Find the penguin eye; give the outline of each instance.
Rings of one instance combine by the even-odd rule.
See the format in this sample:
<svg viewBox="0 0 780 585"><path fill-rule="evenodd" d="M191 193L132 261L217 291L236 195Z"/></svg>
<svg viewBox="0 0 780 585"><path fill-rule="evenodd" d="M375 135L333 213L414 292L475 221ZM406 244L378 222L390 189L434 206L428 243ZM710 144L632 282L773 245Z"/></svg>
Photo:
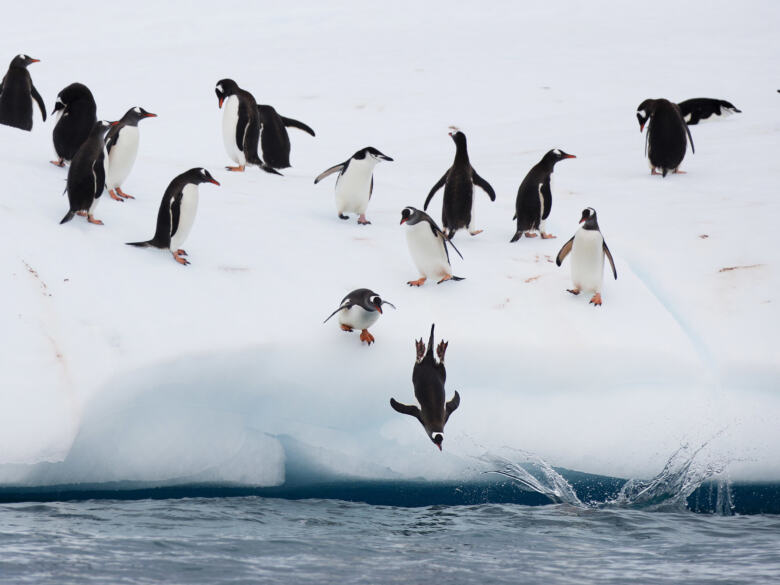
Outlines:
<svg viewBox="0 0 780 585"><path fill-rule="evenodd" d="M138 115L139 113L140 115L141 111L140 107L135 107L134 110Z"/></svg>
<svg viewBox="0 0 780 585"><path fill-rule="evenodd" d="M377 305L381 305L382 303L382 301L380 297L379 296L375 296L370 298L370 300L372 304Z"/></svg>

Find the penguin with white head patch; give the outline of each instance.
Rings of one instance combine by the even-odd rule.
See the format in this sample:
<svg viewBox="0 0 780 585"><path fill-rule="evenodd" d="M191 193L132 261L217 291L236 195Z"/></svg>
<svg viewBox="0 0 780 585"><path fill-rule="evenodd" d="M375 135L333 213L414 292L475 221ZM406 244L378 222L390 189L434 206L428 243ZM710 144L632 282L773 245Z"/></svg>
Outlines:
<svg viewBox="0 0 780 585"><path fill-rule="evenodd" d="M46 109L42 98L33 83L27 67L32 64L40 61L24 54L19 54L11 61L8 71L0 83L0 123L28 131L32 130L33 122L33 100L37 103L40 109L43 121L46 121Z"/></svg>
<svg viewBox="0 0 780 585"><path fill-rule="evenodd" d="M72 83L61 90L58 94L52 114L58 118L52 134L54 148L59 160L49 161L56 166L63 167L72 160L79 148L91 131L97 121L96 110L96 104L92 93L86 85L79 83Z"/></svg>
<svg viewBox="0 0 780 585"><path fill-rule="evenodd" d="M366 288L362 288L351 291L343 298L339 307L325 319L324 323L338 313L338 321L342 331L351 332L356 329L361 330L360 338L361 342L366 342L369 346L376 340L368 330L378 319L382 311L383 305L388 305L395 309L393 304L383 299L371 290Z"/></svg>
<svg viewBox="0 0 780 585"><path fill-rule="evenodd" d="M335 195L337 212L339 219L348 220L347 212L358 214L358 224L365 225L372 223L365 218L367 207L373 192L373 171L377 163L381 161L393 161L393 159L385 155L373 147L369 146L361 149L345 162L332 166L315 178L314 184L334 173L339 172L336 181Z"/></svg>
<svg viewBox="0 0 780 585"><path fill-rule="evenodd" d="M107 183L108 192L112 199L119 201L135 198L122 191L121 187L132 169L138 152L139 138L138 124L142 119L158 116L137 106L129 109L121 119L111 128L106 136L106 144L109 160Z"/></svg>
<svg viewBox="0 0 780 585"><path fill-rule="evenodd" d="M733 104L725 100L710 98L694 98L678 103L683 118L687 125L696 125L701 120L707 119L713 116L727 116L736 113L742 113Z"/></svg>
<svg viewBox="0 0 780 585"><path fill-rule="evenodd" d="M595 210L589 207L583 210L580 222L581 226L572 238L563 245L556 258L556 265L560 266L567 255L571 254L571 276L574 288L566 290L576 296L583 291L594 293L589 302L600 307L602 303L601 292L603 281L604 257L608 258L615 280L617 275L612 255L600 231Z"/></svg>
<svg viewBox="0 0 780 585"><path fill-rule="evenodd" d="M260 146L262 153L262 158L266 165L274 169L290 167L290 156L291 146L287 128L296 128L315 137L315 131L304 123L297 120L279 115L271 105L258 105L258 111L260 119Z"/></svg>
<svg viewBox="0 0 780 585"><path fill-rule="evenodd" d="M429 277L439 279L437 285L448 280L461 281L462 277L453 276L449 257L448 244L462 257L459 251L428 214L413 207L406 207L402 211L400 224L407 224L406 236L408 248L420 275L419 279L406 282L411 286L421 286Z"/></svg>
<svg viewBox="0 0 780 585"><path fill-rule="evenodd" d="M645 153L648 158L652 175L660 174L665 178L670 170L675 174L684 174L679 167L686 153L688 139L690 140L691 150L695 153L694 145L690 131L684 120L679 106L665 99L647 99L642 102L637 109L636 115L642 132L646 124L648 125L645 144Z"/></svg>

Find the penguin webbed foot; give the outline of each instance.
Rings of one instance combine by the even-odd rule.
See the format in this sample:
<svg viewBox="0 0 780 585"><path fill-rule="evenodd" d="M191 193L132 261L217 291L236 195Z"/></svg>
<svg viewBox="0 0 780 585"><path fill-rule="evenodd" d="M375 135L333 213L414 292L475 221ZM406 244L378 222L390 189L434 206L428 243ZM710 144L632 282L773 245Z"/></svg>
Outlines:
<svg viewBox="0 0 780 585"><path fill-rule="evenodd" d="M361 225L369 225L372 223L368 220L367 220L364 214L360 214L359 219L358 217L357 223Z"/></svg>
<svg viewBox="0 0 780 585"><path fill-rule="evenodd" d="M473 231L469 230L469 233L471 236L475 236L483 232L483 230L481 229L479 230L475 230Z"/></svg>
<svg viewBox="0 0 780 585"><path fill-rule="evenodd" d="M360 338L361 342L365 342L370 346L375 340L374 336L366 329L361 330Z"/></svg>
<svg viewBox="0 0 780 585"><path fill-rule="evenodd" d="M82 217L86 217L87 216L87 212L82 210L81 211L77 211L76 214L77 215Z"/></svg>
<svg viewBox="0 0 780 585"><path fill-rule="evenodd" d="M536 232L531 232L527 231L523 234L528 238L533 238L537 237L538 234L534 233Z"/></svg>
<svg viewBox="0 0 780 585"><path fill-rule="evenodd" d="M417 280L407 281L407 284L410 286L419 287L423 285L427 279L426 277L423 277Z"/></svg>
<svg viewBox="0 0 780 585"><path fill-rule="evenodd" d="M555 239L558 237L557 236L543 232L541 232L541 238L545 240L548 239Z"/></svg>
<svg viewBox="0 0 780 585"><path fill-rule="evenodd" d="M120 202L124 202L123 198L116 194L115 190L111 189L113 190L109 190L109 196L114 200Z"/></svg>
<svg viewBox="0 0 780 585"><path fill-rule="evenodd" d="M187 252L185 250L181 249L178 249L173 253L177 256L188 256Z"/></svg>
<svg viewBox="0 0 780 585"><path fill-rule="evenodd" d="M597 293L593 295L594 296L590 299L589 303L594 305L598 307L602 305L602 301L600 293Z"/></svg>
<svg viewBox="0 0 780 585"><path fill-rule="evenodd" d="M180 264L185 266L190 264L190 263L187 259L180 255L175 252L172 252L173 257L176 262Z"/></svg>
<svg viewBox="0 0 780 585"><path fill-rule="evenodd" d="M135 199L135 197L131 195L126 193L119 187L116 188L116 193L121 197L125 199Z"/></svg>
<svg viewBox="0 0 780 585"><path fill-rule="evenodd" d="M353 328L351 326L343 324L341 324L340 327L342 331L348 332L352 332L353 330Z"/></svg>
<svg viewBox="0 0 780 585"><path fill-rule="evenodd" d="M104 223L100 220L94 218L91 214L87 214L87 221L90 223L97 225L104 225Z"/></svg>
<svg viewBox="0 0 780 585"><path fill-rule="evenodd" d="M651 175L660 175L663 173L658 172L654 166L651 170Z"/></svg>
<svg viewBox="0 0 780 585"><path fill-rule="evenodd" d="M450 275L446 275L440 279L437 283L438 284L440 284L446 281L453 279L453 277L450 273Z"/></svg>
<svg viewBox="0 0 780 585"><path fill-rule="evenodd" d="M449 343L442 340L437 347L437 355L440 363L443 364L444 362L445 353Z"/></svg>
<svg viewBox="0 0 780 585"><path fill-rule="evenodd" d="M244 172L245 170L245 166L226 166L225 169L232 172Z"/></svg>
<svg viewBox="0 0 780 585"><path fill-rule="evenodd" d="M572 289L566 289L567 291L568 292L576 296L580 294L580 290L579 288L576 288Z"/></svg>
<svg viewBox="0 0 780 585"><path fill-rule="evenodd" d="M340 213L339 212L338 217L343 220L348 220L349 218L348 216Z"/></svg>
<svg viewBox="0 0 780 585"><path fill-rule="evenodd" d="M58 167L62 168L66 166L64 160L65 159L60 158L59 160L55 161L53 160L48 162Z"/></svg>
<svg viewBox="0 0 780 585"><path fill-rule="evenodd" d="M688 172L677 169L674 169L673 172L673 174L688 174L686 173Z"/></svg>
<svg viewBox="0 0 780 585"><path fill-rule="evenodd" d="M419 363L421 362L425 354L426 347L424 342L422 338L415 341L416 355L416 362Z"/></svg>

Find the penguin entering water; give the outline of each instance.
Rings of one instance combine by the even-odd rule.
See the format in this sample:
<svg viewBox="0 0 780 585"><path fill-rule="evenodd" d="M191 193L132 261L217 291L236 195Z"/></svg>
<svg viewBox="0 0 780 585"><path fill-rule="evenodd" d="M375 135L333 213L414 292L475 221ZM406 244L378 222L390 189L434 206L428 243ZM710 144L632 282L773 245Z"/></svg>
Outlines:
<svg viewBox="0 0 780 585"><path fill-rule="evenodd" d="M641 133L646 123L649 126L646 135L645 153L649 160L652 174L661 174L665 177L669 171L676 173L685 173L678 169L686 153L688 138L691 144L691 150L695 153L694 145L688 126L683 119L679 106L665 99L647 99L640 104L636 113ZM655 169L661 169L660 173Z"/></svg>
<svg viewBox="0 0 780 585"><path fill-rule="evenodd" d="M260 121L260 144L263 159L268 166L275 169L280 168L287 168L291 167L289 159L291 147L287 127L300 129L314 137L315 133L308 125L293 119L280 116L271 105L258 105L258 110Z"/></svg>
<svg viewBox="0 0 780 585"><path fill-rule="evenodd" d="M451 245L458 255L463 258L459 251L428 214L413 207L406 207L402 211L400 224L407 224L407 244L411 255L420 275L419 279L406 282L411 286L421 286L429 277L439 279L437 285L447 280L461 281L462 277L453 276L447 245Z"/></svg>
<svg viewBox="0 0 780 585"><path fill-rule="evenodd" d="M560 266L567 255L571 252L571 276L574 288L566 290L576 296L583 290L594 293L589 302L600 307L602 303L601 292L603 280L604 256L608 258L615 280L617 276L613 258L609 249L599 229L595 210L589 207L583 210L580 222L581 226L572 238L563 245L556 258L556 265Z"/></svg>
<svg viewBox="0 0 780 585"><path fill-rule="evenodd" d="M335 191L336 203L338 217L344 220L348 219L347 213L354 213L359 215L357 222L363 226L372 223L365 218L366 210L373 191L373 169L379 161L393 161L393 159L383 154L375 148L369 146L357 151L351 158L344 162L331 167L315 178L314 184L334 173L338 172Z"/></svg>
<svg viewBox="0 0 780 585"><path fill-rule="evenodd" d="M145 118L158 116L140 107L133 107L127 111L123 117L111 128L106 136L106 145L109 161L106 185L111 198L117 201L123 201L134 197L122 191L121 186L129 174L134 164L137 155L139 139L138 122Z"/></svg>
<svg viewBox="0 0 780 585"><path fill-rule="evenodd" d="M495 201L495 193L491 185L480 176L472 167L468 155L466 138L464 134L455 127L451 127L450 136L456 144L456 152L453 164L429 192L424 204L425 211L435 194L443 185L444 189L442 212L442 223L447 237L452 238L457 230L466 228L471 235L477 235L483 231L473 229L474 209L474 185L478 186L487 193L491 201Z"/></svg>
<svg viewBox="0 0 780 585"><path fill-rule="evenodd" d="M741 111L728 101L710 98L694 98L677 103L685 122L689 125L696 125L701 120L706 119L713 115L718 116L726 116L735 113L741 113Z"/></svg>
<svg viewBox="0 0 780 585"><path fill-rule="evenodd" d="M11 61L8 71L0 83L0 123L28 131L32 130L33 122L33 99L37 103L40 109L43 121L46 121L46 109L42 98L33 84L27 66L40 61L23 54L19 54Z"/></svg>
<svg viewBox="0 0 780 585"><path fill-rule="evenodd" d="M327 322L330 318L339 313L338 323L343 331L351 332L355 329L361 329L360 342L365 342L369 345L375 341L374 336L368 331L368 327L372 326L383 312L382 305L388 305L395 309L396 307L369 289L362 288L351 291L343 298L340 305L323 323Z"/></svg>
<svg viewBox="0 0 780 585"><path fill-rule="evenodd" d="M49 162L57 166L63 167L72 160L79 148L91 131L97 121L95 100L88 87L80 83L73 83L60 90L52 114L58 116L58 120L54 128L52 136L54 148L59 160Z"/></svg>
<svg viewBox="0 0 780 585"><path fill-rule="evenodd" d="M416 361L413 371L412 378L415 396L420 406L399 403L394 398L390 398L390 404L393 409L400 413L412 416L419 420L432 442L442 451L444 427L452 413L457 409L460 403L460 397L457 391L449 402L445 403L446 397L445 391L446 371L444 364L444 358L448 343L442 340L436 350L438 358L438 363L433 355L435 324L432 324L427 350L422 338L415 341L416 351Z"/></svg>
<svg viewBox="0 0 780 585"><path fill-rule="evenodd" d="M514 218L517 223L516 232L510 242L514 242L520 239L525 232L526 237L537 237L533 230L538 230L543 240L556 237L545 232L545 221L549 216L552 204L551 177L556 163L566 158L576 158L575 155L568 154L558 149L553 149L546 153L540 162L535 165L528 173L519 187L516 200L516 212Z"/></svg>

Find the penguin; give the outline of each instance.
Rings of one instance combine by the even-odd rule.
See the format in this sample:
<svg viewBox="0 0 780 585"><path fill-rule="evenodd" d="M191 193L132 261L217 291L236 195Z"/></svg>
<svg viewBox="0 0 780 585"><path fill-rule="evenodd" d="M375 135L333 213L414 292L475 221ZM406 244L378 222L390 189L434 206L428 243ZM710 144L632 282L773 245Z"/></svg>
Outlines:
<svg viewBox="0 0 780 585"><path fill-rule="evenodd" d="M29 65L41 61L24 54L19 54L11 61L8 71L0 83L0 123L28 131L32 130L33 122L33 109L32 100L38 103L44 123L46 120L46 109L42 98L33 84L30 74L27 69Z"/></svg>
<svg viewBox="0 0 780 585"><path fill-rule="evenodd" d="M140 107L134 107L129 109L121 119L111 128L106 136L106 144L109 160L106 187L111 198L117 201L122 201L135 198L121 190L121 186L129 174L134 164L137 155L139 138L138 124L141 119L158 116Z"/></svg>
<svg viewBox="0 0 780 585"><path fill-rule="evenodd" d="M476 185L488 194L491 201L495 201L495 193L491 185L480 176L472 167L468 157L466 137L460 130L454 127L450 127L449 135L456 144L456 152L453 164L429 192L424 204L425 211L435 194L443 185L444 189L442 212L442 225L448 238L452 238L457 230L467 228L472 237L483 231L473 229L474 207L473 185Z"/></svg>
<svg viewBox="0 0 780 585"><path fill-rule="evenodd" d="M359 149L351 158L344 162L331 167L315 178L314 185L331 174L338 172L335 189L337 213L340 219L347 220L348 216L344 213L353 213L358 214L357 224L366 225L372 223L364 216L373 191L373 169L379 161L393 161L393 159L385 155L372 146Z"/></svg>
<svg viewBox="0 0 780 585"><path fill-rule="evenodd" d="M91 131L97 121L95 100L88 87L80 83L72 83L64 88L58 93L57 98L52 114L58 117L52 136L55 150L59 160L49 161L56 166L63 167L72 160L79 148Z"/></svg>
<svg viewBox="0 0 780 585"><path fill-rule="evenodd" d="M61 220L60 224L70 221L75 214L86 216L89 223L103 226L103 222L94 218L94 211L105 186L105 180L107 172L108 159L103 138L109 127L117 122L100 121L95 123L89 135L79 148L71 163L68 171L66 187L70 207L68 212Z"/></svg>
<svg viewBox="0 0 780 585"><path fill-rule="evenodd" d="M435 324L432 324L427 350L422 338L415 341L416 351L416 360L413 370L412 378L415 396L420 406L399 403L394 398L390 398L390 406L399 413L410 415L418 419L423 426L427 435L441 452L444 436L444 427L452 413L459 407L460 401L459 393L455 391L453 398L445 404L446 396L445 392L446 370L444 364L444 356L449 343L442 340L438 346L436 351L438 358L438 363L433 355Z"/></svg>
<svg viewBox="0 0 780 585"><path fill-rule="evenodd" d="M701 120L706 119L713 115L720 116L726 116L735 113L741 113L741 111L728 101L710 98L694 98L677 103L685 122L689 125L696 125Z"/></svg>
<svg viewBox="0 0 780 585"><path fill-rule="evenodd" d="M411 286L421 286L429 277L438 278L437 285L448 280L460 281L465 278L453 276L447 246L448 242L462 259L462 255L459 251L428 214L413 207L406 207L402 211L400 224L407 224L407 244L413 260L420 274L420 279L406 282Z"/></svg>
<svg viewBox="0 0 780 585"><path fill-rule="evenodd" d="M231 79L222 79L217 84L215 88L220 108L225 105L223 117L223 139L227 153L237 166L226 166L227 171L243 172L247 164L252 164L258 166L265 171L274 174L280 174L261 160L258 154L261 126L260 115L256 101L252 94L242 89Z"/></svg>
<svg viewBox="0 0 780 585"><path fill-rule="evenodd" d="M339 323L342 330L350 333L355 329L361 329L360 342L365 342L370 346L375 340L374 336L368 332L368 327L372 326L383 312L382 305L388 305L395 309L393 304L383 299L371 290L363 287L352 291L343 298L339 307L325 319L324 323L339 312Z"/></svg>
<svg viewBox="0 0 780 585"><path fill-rule="evenodd" d="M147 241L126 243L138 247L153 247L170 250L175 261L183 265L187 265L191 263L184 257L188 254L180 247L188 236L194 222L198 204L199 196L198 185L202 183L210 183L220 185L206 169L195 167L175 177L168 186L163 196L158 213L156 231L154 237Z"/></svg>
<svg viewBox="0 0 780 585"><path fill-rule="evenodd" d="M695 153L694 144L688 126L683 119L679 106L665 99L647 99L639 105L636 115L642 132L645 124L649 122L648 130L646 136L645 153L649 160L652 175L662 174L664 178L669 171L685 174L679 167L685 155L687 146L686 133L691 145L691 150ZM660 173L655 169L661 169Z"/></svg>
<svg viewBox="0 0 780 585"><path fill-rule="evenodd" d="M524 232L527 237L536 237L532 230L539 230L542 239L549 239L557 237L545 232L545 221L550 214L552 202L551 183L551 177L556 163L564 159L577 157L558 149L554 149L547 152L539 163L533 166L522 182L518 190L516 201L516 212L513 219L517 221L517 231L509 242L515 242L521 238Z"/></svg>
<svg viewBox="0 0 780 585"><path fill-rule="evenodd" d="M571 276L574 288L566 290L576 296L583 290L594 293L589 302L597 306L602 306L601 291L603 280L604 256L608 258L615 281L617 275L612 255L599 229L596 212L593 208L588 207L582 211L580 222L581 226L572 238L563 245L556 258L556 265L560 266L567 255L571 252Z"/></svg>
<svg viewBox="0 0 780 585"><path fill-rule="evenodd" d="M289 159L291 146L289 136L286 128L290 127L299 129L315 137L315 132L308 125L293 119L280 116L271 105L257 105L260 122L260 145L263 159L268 166L275 169L282 168L287 168L291 167Z"/></svg>

